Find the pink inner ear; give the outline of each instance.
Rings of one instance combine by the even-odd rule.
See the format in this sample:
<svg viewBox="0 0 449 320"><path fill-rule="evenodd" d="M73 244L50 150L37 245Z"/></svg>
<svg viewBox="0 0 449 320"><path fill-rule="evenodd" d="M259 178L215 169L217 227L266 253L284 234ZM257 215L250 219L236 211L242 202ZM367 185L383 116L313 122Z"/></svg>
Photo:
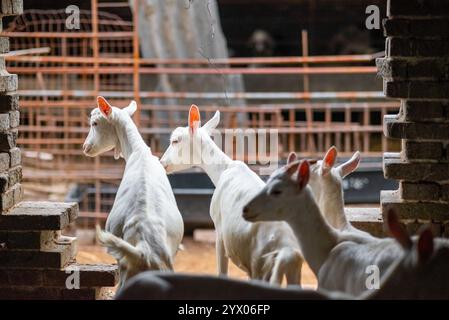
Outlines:
<svg viewBox="0 0 449 320"><path fill-rule="evenodd" d="M188 120L189 126L192 132L200 126L200 114L199 109L196 105L192 104L189 111L189 118Z"/></svg>
<svg viewBox="0 0 449 320"><path fill-rule="evenodd" d="M293 163L286 165L286 169L287 175L291 177L297 170L299 166L299 162L293 162Z"/></svg>
<svg viewBox="0 0 449 320"><path fill-rule="evenodd" d="M107 116L109 116L111 113L112 109L110 105L106 100L104 97L99 96L97 99L97 103L98 107L101 111L101 112Z"/></svg>
<svg viewBox="0 0 449 320"><path fill-rule="evenodd" d="M298 170L298 182L300 189L303 189L307 184L309 180L310 174L310 166L308 162L308 161L303 160L301 163Z"/></svg>
<svg viewBox="0 0 449 320"><path fill-rule="evenodd" d="M324 163L326 167L331 168L335 163L337 156L337 151L335 147L331 147L326 154L324 159Z"/></svg>
<svg viewBox="0 0 449 320"><path fill-rule="evenodd" d="M429 227L420 234L418 242L418 253L419 259L422 263L423 262L427 261L431 256L433 252L434 247L433 240L433 236L432 232Z"/></svg>
<svg viewBox="0 0 449 320"><path fill-rule="evenodd" d="M345 163L341 165L342 171L342 176L344 177L349 174L356 170L360 162L360 153L358 152L356 152L350 160L349 160Z"/></svg>
<svg viewBox="0 0 449 320"><path fill-rule="evenodd" d="M291 152L288 157L287 162L287 164L289 164L295 161L297 158L296 154L293 152Z"/></svg>
<svg viewBox="0 0 449 320"><path fill-rule="evenodd" d="M390 209L387 213L387 224L389 231L394 238L405 248L411 248L412 244L412 242L408 234L404 229L400 223L398 217L396 213L393 209Z"/></svg>

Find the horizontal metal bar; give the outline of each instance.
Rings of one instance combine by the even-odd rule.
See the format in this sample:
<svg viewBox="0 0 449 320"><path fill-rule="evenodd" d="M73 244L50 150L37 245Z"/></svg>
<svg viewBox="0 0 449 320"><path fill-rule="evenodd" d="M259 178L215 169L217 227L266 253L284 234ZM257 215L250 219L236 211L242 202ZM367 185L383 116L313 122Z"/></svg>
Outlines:
<svg viewBox="0 0 449 320"><path fill-rule="evenodd" d="M241 57L222 59L186 58L182 59L142 58L138 59L139 65L150 64L158 65L171 64L215 65L236 65L241 64L245 65L252 64L301 64L305 63L309 64L320 63L348 63L371 62L375 58L371 55L343 55L339 56L312 56L304 57L300 56L282 57ZM134 59L130 56L129 58L122 58L100 57L96 58L92 57L48 56L40 56L38 57L31 57L28 60L22 57L8 57L6 61L40 62L82 63L91 64L93 63L106 64L131 64L135 63ZM98 34L103 36L103 33ZM30 34L35 35L35 33ZM72 35L72 33L67 34Z"/></svg>
<svg viewBox="0 0 449 320"><path fill-rule="evenodd" d="M139 92L139 98L167 98L190 99L279 99L281 100L286 99L385 99L384 94L380 91L367 91L363 92L280 92L276 93L256 92L193 92ZM75 97L95 97L98 92L85 90L18 90L19 96L44 97L59 97L63 95L69 95ZM114 98L134 98L134 92L125 91L101 91L97 94L107 97Z"/></svg>
<svg viewBox="0 0 449 320"><path fill-rule="evenodd" d="M12 57L27 56L33 54L43 54L48 53L52 50L51 49L50 47L42 47L38 48L31 48L27 49L17 50L10 51L6 53L0 54L1 57Z"/></svg>
<svg viewBox="0 0 449 320"><path fill-rule="evenodd" d="M129 3L127 2L101 2L97 4L98 9L99 8L112 8L125 7L129 7Z"/></svg>
<svg viewBox="0 0 449 320"><path fill-rule="evenodd" d="M103 32L99 32L95 34L90 32L29 32L12 32L4 31L0 35L5 37L24 38L29 38L33 39L40 38L97 38L95 37L102 38L115 38L113 39L122 38L132 38L134 32L130 31L125 31Z"/></svg>
<svg viewBox="0 0 449 320"><path fill-rule="evenodd" d="M395 109L400 107L400 102L392 100L384 100L386 101L366 102L317 102L313 101L305 103L259 104L255 105L235 106L231 105L221 108L221 112L228 113L233 113L237 112L246 113L256 112L269 113L279 113L285 110L310 109L322 110L327 109L343 110L348 109L354 110L377 109ZM53 101L27 100L23 96L20 103L22 109L27 108L33 109L42 107L51 108L61 108L92 109L94 106L94 100L73 100ZM188 111L188 106L184 105L165 105L141 104L137 107L141 110L150 111ZM205 112L213 112L217 110L217 105L201 105L201 110ZM130 101L121 98L119 103L124 106ZM112 103L120 100L111 99Z"/></svg>
<svg viewBox="0 0 449 320"><path fill-rule="evenodd" d="M217 75L240 74L263 75L286 74L362 74L377 73L377 67L317 67L311 68L307 67L303 68L286 67L278 68L156 68L139 68L138 71L141 74L206 74ZM9 67L8 71L13 73L22 74L34 74L38 73L47 74L132 74L136 71L130 67L101 67L99 70L92 67L64 67Z"/></svg>

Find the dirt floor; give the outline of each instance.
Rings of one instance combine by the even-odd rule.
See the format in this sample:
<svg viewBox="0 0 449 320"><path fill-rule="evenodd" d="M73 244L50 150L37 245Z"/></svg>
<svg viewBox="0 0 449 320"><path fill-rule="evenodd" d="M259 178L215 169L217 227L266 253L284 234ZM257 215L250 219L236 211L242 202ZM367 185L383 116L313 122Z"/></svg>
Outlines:
<svg viewBox="0 0 449 320"><path fill-rule="evenodd" d="M203 240L196 240L192 237L185 237L183 241L184 250L179 252L175 260L175 271L196 274L205 274L216 275L215 244L210 239L212 235L202 236ZM114 259L106 253L104 247L93 245L79 245L78 250L77 261L81 263L91 264L98 263L115 263ZM302 269L302 283L304 288L316 289L316 279L309 267L305 264ZM229 276L234 278L243 279L247 279L244 272L230 262L229 267Z"/></svg>

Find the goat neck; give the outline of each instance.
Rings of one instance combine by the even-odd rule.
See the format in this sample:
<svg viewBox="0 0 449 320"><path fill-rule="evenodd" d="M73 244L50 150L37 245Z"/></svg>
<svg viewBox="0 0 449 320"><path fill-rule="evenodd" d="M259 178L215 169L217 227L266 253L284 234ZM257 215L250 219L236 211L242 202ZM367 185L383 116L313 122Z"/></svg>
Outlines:
<svg viewBox="0 0 449 320"><path fill-rule="evenodd" d="M231 165L234 161L225 154L214 142L208 135L204 134L200 135L201 143L201 163L200 167L206 172L212 181L215 186L217 185L222 173Z"/></svg>
<svg viewBox="0 0 449 320"><path fill-rule="evenodd" d="M113 119L117 135L119 147L124 158L126 162L133 152L140 150L147 151L148 147L144 141L137 128L137 127L131 118L123 117L119 115Z"/></svg>

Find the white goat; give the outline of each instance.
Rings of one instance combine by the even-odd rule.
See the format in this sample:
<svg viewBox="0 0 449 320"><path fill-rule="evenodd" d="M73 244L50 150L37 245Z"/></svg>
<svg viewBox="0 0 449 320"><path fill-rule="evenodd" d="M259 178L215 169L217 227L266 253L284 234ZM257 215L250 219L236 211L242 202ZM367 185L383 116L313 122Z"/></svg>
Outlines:
<svg viewBox="0 0 449 320"><path fill-rule="evenodd" d="M216 187L211 200L210 214L215 226L217 236L216 245L218 270L219 274L227 274L228 264L228 258L248 274L250 278L266 280L273 284L280 284L285 274L288 284L300 284L302 258L298 244L290 227L285 222L277 222L254 224L246 222L241 215L243 206L265 186L264 182L241 161L233 161L214 143L210 136L218 124L220 116L218 111L204 126L200 127L200 115L198 107L194 105L189 110L189 127L178 127L172 133L169 146L161 160L168 173L181 170L196 165L202 168L209 176ZM189 153L193 145L192 155Z"/></svg>
<svg viewBox="0 0 449 320"><path fill-rule="evenodd" d="M166 174L157 157L153 156L150 149L145 143L131 118L137 107L134 101L127 107L123 109L113 107L102 97L97 98L98 107L92 111L90 121L91 127L83 147L85 155L93 157L115 148L115 159L123 156L126 162L125 171L112 208L106 222L106 232L102 232L98 226L97 233L100 242L108 248L108 252L117 259L120 269L120 287L129 278L142 271L149 270L172 270L174 258L183 236L183 222Z"/></svg>
<svg viewBox="0 0 449 320"><path fill-rule="evenodd" d="M333 145L327 152L322 160L319 160L313 163L310 168L310 175L309 184L319 207L326 220L330 225L339 230L354 232L370 237L371 235L352 226L345 215L344 206L344 201L343 178L356 170L360 162L360 154L357 150L349 160L334 168L337 158L337 150ZM287 165L297 160L296 153L290 153L287 163Z"/></svg>
<svg viewBox="0 0 449 320"><path fill-rule="evenodd" d="M308 185L310 173L310 168L307 160L300 163L296 162L279 169L272 174L263 190L247 204L244 210L244 217L248 222L284 220L290 224L300 244L304 257L318 279L319 288L335 291L339 291L356 296L366 291L367 267L374 265L379 268L380 275L384 275L389 266L399 257L403 249L391 238L381 239L350 232L340 232L329 225L325 220ZM298 171L297 178L291 178Z"/></svg>
<svg viewBox="0 0 449 320"><path fill-rule="evenodd" d="M183 300L210 299L237 300L242 299L303 300L312 299L316 300L327 299L354 299L354 297L345 295L335 292L304 290L293 288L281 289L270 286L258 281L252 281L246 282L217 277L149 272L144 272L131 279L117 294L116 299L152 299L163 300L168 299ZM360 299L445 299L449 298L449 251L448 247L435 248L433 237L429 228L422 231L417 241L411 246L412 242L406 232L401 227L395 214L390 211L387 220L389 229L398 241L404 245L402 252L384 275L380 282L380 288L369 291L355 298Z"/></svg>

